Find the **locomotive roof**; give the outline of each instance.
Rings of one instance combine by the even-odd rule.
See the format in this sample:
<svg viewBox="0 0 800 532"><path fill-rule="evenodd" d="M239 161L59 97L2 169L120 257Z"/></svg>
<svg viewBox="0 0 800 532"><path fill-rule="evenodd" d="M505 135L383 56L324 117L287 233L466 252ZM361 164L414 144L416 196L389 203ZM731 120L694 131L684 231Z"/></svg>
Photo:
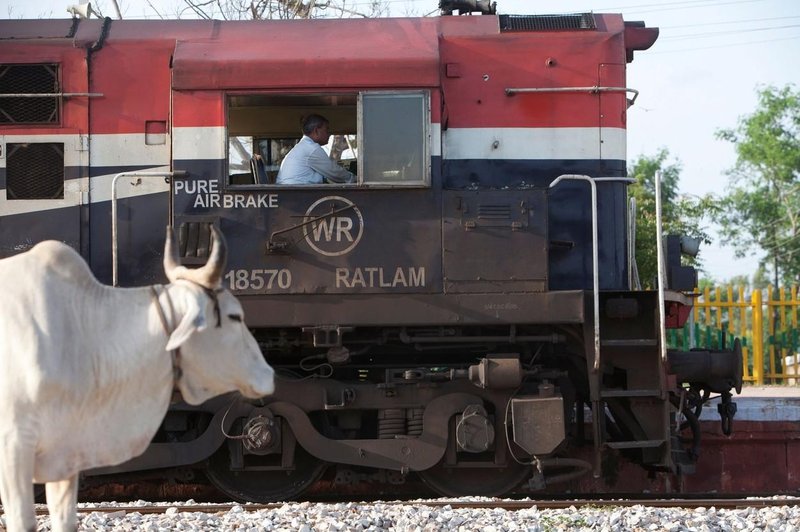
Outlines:
<svg viewBox="0 0 800 532"><path fill-rule="evenodd" d="M0 42L13 43L70 44L77 47L145 42L173 48L172 83L175 89L251 89L267 86L276 87L326 86L330 87L437 86L441 77L440 42L505 38L511 47L516 42L536 40L549 47L601 44L609 50L608 61L618 63L625 52L631 60L633 50L646 49L655 39L658 30L623 22L621 15L592 14L594 28L550 31L529 30L503 33L498 16L450 16L415 18L336 19L244 21L175 20L171 21L50 19L46 20L0 20Z"/></svg>

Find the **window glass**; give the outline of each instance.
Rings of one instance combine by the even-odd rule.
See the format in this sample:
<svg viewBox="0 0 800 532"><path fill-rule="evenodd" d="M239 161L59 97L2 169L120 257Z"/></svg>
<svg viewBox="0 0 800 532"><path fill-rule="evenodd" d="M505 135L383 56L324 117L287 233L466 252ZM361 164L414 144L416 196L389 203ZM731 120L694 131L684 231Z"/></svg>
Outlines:
<svg viewBox="0 0 800 532"><path fill-rule="evenodd" d="M361 136L363 147L363 182L368 183L397 184L422 183L427 182L427 151L428 145L427 130L428 118L427 101L425 93L363 93L362 98L362 126Z"/></svg>

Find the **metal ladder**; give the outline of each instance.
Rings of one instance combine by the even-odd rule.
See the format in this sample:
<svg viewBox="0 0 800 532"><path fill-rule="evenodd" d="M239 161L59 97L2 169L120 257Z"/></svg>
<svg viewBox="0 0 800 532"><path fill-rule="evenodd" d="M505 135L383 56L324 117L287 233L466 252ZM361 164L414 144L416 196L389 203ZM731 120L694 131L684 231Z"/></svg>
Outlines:
<svg viewBox="0 0 800 532"><path fill-rule="evenodd" d="M591 360L587 356L587 370L589 378L591 408L593 420L594 476L599 478L601 471L603 450L607 448L620 449L642 449L644 461L665 467L669 466L670 450L669 405L666 388L666 352L664 318L663 269L663 250L659 239L658 245L659 267L659 284L658 299L653 306L651 293L642 292L643 308L658 308L657 323L653 324L651 332L637 337L630 337L626 334L616 335L610 326L601 337L601 323L603 319L600 308L598 245L597 182L634 182L633 178L609 177L594 178L584 175L567 174L557 177L548 188L553 188L566 179L589 182L591 192L592 216L592 331L585 330L586 343L592 338L592 346L587 345L586 352L595 354ZM602 362L614 361L615 365L623 367L633 357L639 357L638 366L634 363L632 369L646 370L648 375L633 386L629 385L619 388L606 388L603 383ZM630 426L642 429L628 440L606 441L606 407L614 417ZM657 232L661 234L660 176L658 174L656 188ZM614 292L608 292L602 297L609 298L614 297ZM629 404L630 411L621 403L626 400ZM639 424L644 420L649 426L643 427Z"/></svg>

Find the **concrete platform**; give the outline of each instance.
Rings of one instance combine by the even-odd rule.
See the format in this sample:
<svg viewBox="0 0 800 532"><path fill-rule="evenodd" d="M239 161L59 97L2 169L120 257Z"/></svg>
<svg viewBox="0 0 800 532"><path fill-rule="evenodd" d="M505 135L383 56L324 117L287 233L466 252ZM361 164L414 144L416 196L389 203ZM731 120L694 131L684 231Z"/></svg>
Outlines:
<svg viewBox="0 0 800 532"><path fill-rule="evenodd" d="M741 395L734 394L732 400L737 404L737 412L734 418L734 430L737 421L781 422L786 421L800 421L800 387L774 386L744 386ZM712 399L704 409L701 415L701 421L719 421L717 410L718 399Z"/></svg>
<svg viewBox="0 0 800 532"><path fill-rule="evenodd" d="M758 386L744 385L740 396L751 397L796 397L800 398L800 386L784 386L780 385L768 386Z"/></svg>

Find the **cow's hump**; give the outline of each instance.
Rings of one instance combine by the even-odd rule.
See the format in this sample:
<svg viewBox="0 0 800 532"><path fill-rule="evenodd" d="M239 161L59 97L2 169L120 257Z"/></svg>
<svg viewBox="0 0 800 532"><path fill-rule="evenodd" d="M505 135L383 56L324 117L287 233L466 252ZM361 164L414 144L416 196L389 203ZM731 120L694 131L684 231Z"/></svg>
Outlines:
<svg viewBox="0 0 800 532"><path fill-rule="evenodd" d="M42 242L33 247L29 253L30 257L36 261L51 275L75 282L97 282L94 276L83 258L71 247L61 242L52 240Z"/></svg>

